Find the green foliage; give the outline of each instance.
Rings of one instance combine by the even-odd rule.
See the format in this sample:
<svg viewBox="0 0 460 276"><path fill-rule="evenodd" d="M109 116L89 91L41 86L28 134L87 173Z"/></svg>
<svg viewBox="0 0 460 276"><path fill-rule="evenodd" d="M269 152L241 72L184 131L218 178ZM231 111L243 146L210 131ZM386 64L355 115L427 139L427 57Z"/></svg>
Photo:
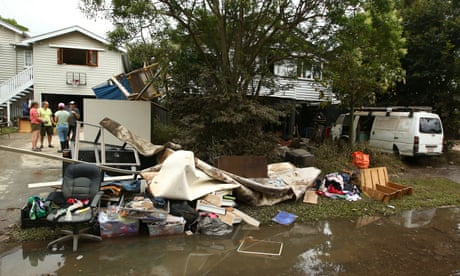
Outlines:
<svg viewBox="0 0 460 276"><path fill-rule="evenodd" d="M152 140L154 144L160 145L176 140L180 135L179 129L175 126L171 124L166 124L156 119L154 119L154 126L152 131L151 140Z"/></svg>
<svg viewBox="0 0 460 276"><path fill-rule="evenodd" d="M352 117L356 106L375 104L375 98L377 94L388 92L405 75L399 61L405 54L404 41L402 34L402 28L398 14L394 6L394 0L380 0L370 1L364 0L347 2L337 7L335 12L327 19L331 22L327 27L331 29L323 42L330 50L323 55L327 61L326 72L333 81L334 90L337 94L343 105L349 109ZM354 135L352 131L350 141L354 141Z"/></svg>
<svg viewBox="0 0 460 276"><path fill-rule="evenodd" d="M0 16L0 20L1 20L21 30L25 32L29 31L29 29L28 28L24 26L19 24L15 19L8 18L4 18Z"/></svg>
<svg viewBox="0 0 460 276"><path fill-rule="evenodd" d="M276 111L270 106L266 104L262 104L260 99L254 98L235 99L215 96L179 94L172 98L170 104L173 111L173 116L176 124L180 127L182 134L180 142L184 147L194 151L199 157L210 162L220 155L237 155L252 154L269 156L273 151L275 145L275 141L271 134L263 131L263 125L276 122L281 112ZM187 114L184 116L178 116L178 114Z"/></svg>
<svg viewBox="0 0 460 276"><path fill-rule="evenodd" d="M407 79L399 84L398 91L391 99L381 99L391 103L395 103L399 105L421 105L432 106L435 112L439 113L443 121L446 134L451 137L458 136L458 130L460 118L460 53L460 7L458 1L430 0L421 0L417 1L401 1L401 12L403 16L404 31L407 42L408 53L402 61L404 67L407 72Z"/></svg>
<svg viewBox="0 0 460 276"><path fill-rule="evenodd" d="M327 70L334 82L334 86L344 104L350 108L355 106L366 105L374 102L375 94L386 92L399 80L405 75L400 65L400 58L405 55L404 41L399 17L396 11L392 0L380 0L376 1L356 1L355 6L346 6L342 12L330 18L331 24L338 30L329 36L327 43L332 46L327 56L328 63Z"/></svg>

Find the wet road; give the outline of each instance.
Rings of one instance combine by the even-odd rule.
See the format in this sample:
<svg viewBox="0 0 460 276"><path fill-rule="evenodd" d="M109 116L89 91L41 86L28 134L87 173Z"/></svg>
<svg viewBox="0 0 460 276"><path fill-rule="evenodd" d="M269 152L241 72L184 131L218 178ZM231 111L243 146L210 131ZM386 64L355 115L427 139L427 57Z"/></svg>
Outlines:
<svg viewBox="0 0 460 276"><path fill-rule="evenodd" d="M61 177L62 173L62 166L61 162L28 155L19 154L0 150L0 166L1 170L0 179L0 252L2 252L10 247L11 245L3 242L6 237L3 233L6 228L10 225L19 223L20 215L20 209L27 201L28 197L35 195L45 194L50 192L50 188L28 189L27 185L31 183L55 181ZM12 133L14 134L0 136L0 144L8 146L26 149L31 148L30 143L31 133ZM45 147L42 152L58 155L57 148L49 148ZM55 136L53 142L55 147L57 147L58 141Z"/></svg>
<svg viewBox="0 0 460 276"><path fill-rule="evenodd" d="M0 257L0 275L253 275L460 275L460 207L405 212L402 216L385 218L371 217L352 220L338 220L288 226L277 225L256 229L241 225L230 236L215 238L204 236L187 236L151 237L147 235L108 239L101 242L83 242L77 253L72 253L69 245L61 251L52 252L46 249L46 242L28 243L14 248ZM262 241L281 242L283 246L281 256L268 256L236 252L241 242L250 237ZM269 253L277 252L278 246L264 246L262 242L258 246L252 245L243 249Z"/></svg>

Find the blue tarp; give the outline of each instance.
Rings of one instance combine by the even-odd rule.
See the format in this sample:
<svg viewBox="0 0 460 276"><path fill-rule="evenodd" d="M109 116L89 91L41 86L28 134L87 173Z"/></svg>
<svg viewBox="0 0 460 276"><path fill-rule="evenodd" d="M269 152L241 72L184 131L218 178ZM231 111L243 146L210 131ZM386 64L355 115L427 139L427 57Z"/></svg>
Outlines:
<svg viewBox="0 0 460 276"><path fill-rule="evenodd" d="M113 83L112 81L108 80L108 81L94 87L92 89L96 96L96 98L103 99L108 99L125 100L126 98L125 96L118 87L118 86ZM120 83L127 89L129 93L132 93L132 90L128 81L126 77L124 75Z"/></svg>

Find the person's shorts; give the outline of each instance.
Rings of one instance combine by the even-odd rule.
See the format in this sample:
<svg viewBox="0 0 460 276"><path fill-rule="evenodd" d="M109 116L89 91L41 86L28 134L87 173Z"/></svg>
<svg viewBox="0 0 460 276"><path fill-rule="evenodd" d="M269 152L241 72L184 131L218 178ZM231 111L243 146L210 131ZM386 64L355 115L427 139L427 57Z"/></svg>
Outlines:
<svg viewBox="0 0 460 276"><path fill-rule="evenodd" d="M31 122L31 127L32 131L36 131L41 129L41 125L39 124L32 124Z"/></svg>
<svg viewBox="0 0 460 276"><path fill-rule="evenodd" d="M52 136L53 134L53 127L51 126L41 126L40 133L41 136L45 136L45 134L49 136Z"/></svg>

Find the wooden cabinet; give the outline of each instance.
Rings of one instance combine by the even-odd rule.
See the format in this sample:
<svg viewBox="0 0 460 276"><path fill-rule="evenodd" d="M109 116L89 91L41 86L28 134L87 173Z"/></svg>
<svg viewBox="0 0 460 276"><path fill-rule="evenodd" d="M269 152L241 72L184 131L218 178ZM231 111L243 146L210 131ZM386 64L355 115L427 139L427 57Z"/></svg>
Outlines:
<svg viewBox="0 0 460 276"><path fill-rule="evenodd" d="M19 118L18 121L18 132L22 133L26 133L31 132L31 128L30 121L28 118Z"/></svg>

